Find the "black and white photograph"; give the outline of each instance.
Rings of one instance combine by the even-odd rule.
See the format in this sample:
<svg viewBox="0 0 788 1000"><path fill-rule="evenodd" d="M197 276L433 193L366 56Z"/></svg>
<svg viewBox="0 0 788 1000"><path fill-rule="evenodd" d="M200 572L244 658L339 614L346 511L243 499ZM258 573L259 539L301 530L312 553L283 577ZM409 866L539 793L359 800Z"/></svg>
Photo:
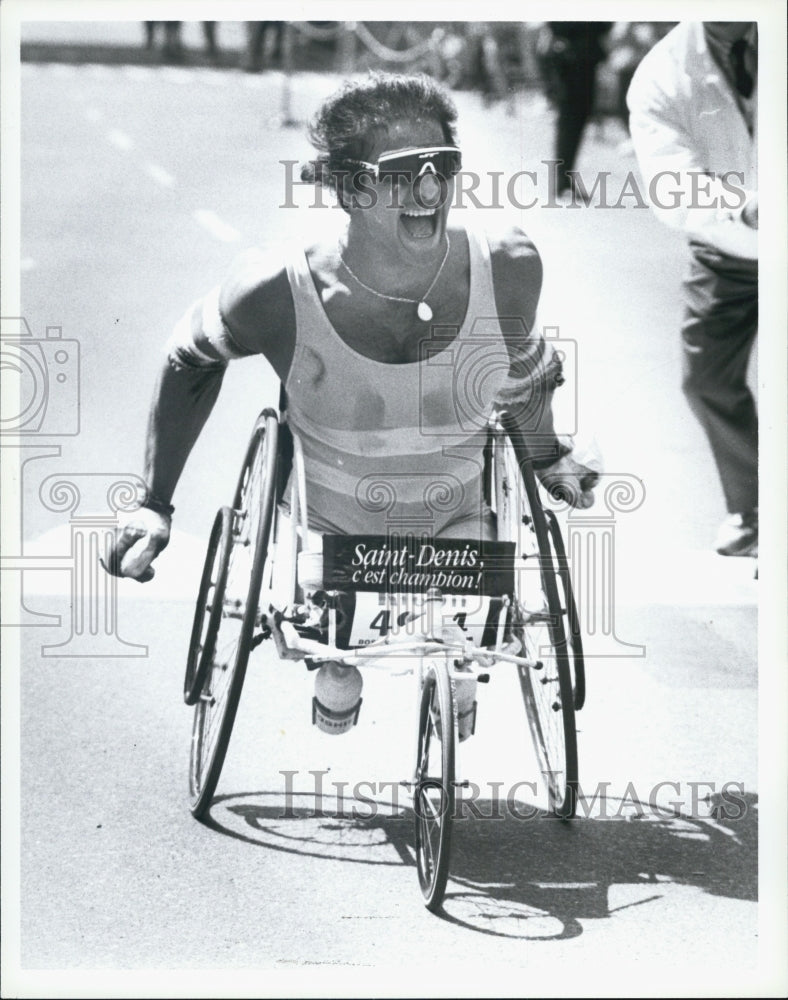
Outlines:
<svg viewBox="0 0 788 1000"><path fill-rule="evenodd" d="M0 7L2 474L2 997L783 997L788 991L787 381L786 8L779 0L425 3L5 0Z"/></svg>

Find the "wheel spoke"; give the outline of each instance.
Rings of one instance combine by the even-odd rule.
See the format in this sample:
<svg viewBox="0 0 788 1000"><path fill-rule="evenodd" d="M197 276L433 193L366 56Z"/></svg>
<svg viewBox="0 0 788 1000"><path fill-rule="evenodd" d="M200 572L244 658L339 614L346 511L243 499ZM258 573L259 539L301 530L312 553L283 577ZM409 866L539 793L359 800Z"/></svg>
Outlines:
<svg viewBox="0 0 788 1000"><path fill-rule="evenodd" d="M428 826L426 840L428 871L431 877L432 877L436 867L436 857L437 851L433 842L435 827Z"/></svg>
<svg viewBox="0 0 788 1000"><path fill-rule="evenodd" d="M431 813L434 820L439 821L441 817L441 809L434 806L433 801L426 789L422 789L422 794L421 799L422 803L426 803ZM429 788L435 788L434 784L430 783ZM443 797L441 794L440 798L442 807L443 801Z"/></svg>
<svg viewBox="0 0 788 1000"><path fill-rule="evenodd" d="M419 724L418 765L414 801L415 817L416 857L420 884L427 907L435 911L442 902L448 876L454 770L453 696L447 662L439 660L427 667L421 701Z"/></svg>

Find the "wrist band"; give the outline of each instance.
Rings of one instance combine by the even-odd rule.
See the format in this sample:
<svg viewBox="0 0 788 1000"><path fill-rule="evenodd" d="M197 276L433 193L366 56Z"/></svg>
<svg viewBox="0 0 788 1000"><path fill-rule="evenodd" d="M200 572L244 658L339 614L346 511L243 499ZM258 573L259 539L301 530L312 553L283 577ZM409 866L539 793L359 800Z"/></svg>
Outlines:
<svg viewBox="0 0 788 1000"><path fill-rule="evenodd" d="M166 503L157 497L149 489L144 500L140 506L146 508L159 514L171 517L175 509L173 505Z"/></svg>

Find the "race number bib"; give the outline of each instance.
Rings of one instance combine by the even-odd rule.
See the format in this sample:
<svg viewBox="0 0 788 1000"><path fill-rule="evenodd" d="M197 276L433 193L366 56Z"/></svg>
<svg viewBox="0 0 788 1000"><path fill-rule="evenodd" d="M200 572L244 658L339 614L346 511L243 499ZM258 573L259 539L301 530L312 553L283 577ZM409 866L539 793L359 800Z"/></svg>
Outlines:
<svg viewBox="0 0 788 1000"><path fill-rule="evenodd" d="M401 638L409 637L416 639L423 634L423 620L420 615L422 604L421 598L415 599L415 595L360 592L355 595L355 604L348 642L350 647L367 645L386 636ZM481 596L469 597L444 594L442 607L436 615L436 621L442 625L455 625L477 646L493 643L501 604L499 599Z"/></svg>

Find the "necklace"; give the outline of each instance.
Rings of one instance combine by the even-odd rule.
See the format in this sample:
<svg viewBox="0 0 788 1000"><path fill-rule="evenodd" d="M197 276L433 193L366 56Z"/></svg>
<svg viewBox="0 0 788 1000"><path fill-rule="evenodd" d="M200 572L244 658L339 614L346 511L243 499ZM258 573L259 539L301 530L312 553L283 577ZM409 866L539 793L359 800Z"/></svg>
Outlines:
<svg viewBox="0 0 788 1000"><path fill-rule="evenodd" d="M450 250L450 239L446 232L446 250L440 266L426 292L418 299L389 295L378 291L363 283L349 266L343 256L341 246L339 246L339 254L341 263L354 280L363 288L370 293L385 300L403 302L414 304L417 303L417 315L423 322L429 322L433 317L433 312L426 300L432 291L440 276L448 258Z"/></svg>

